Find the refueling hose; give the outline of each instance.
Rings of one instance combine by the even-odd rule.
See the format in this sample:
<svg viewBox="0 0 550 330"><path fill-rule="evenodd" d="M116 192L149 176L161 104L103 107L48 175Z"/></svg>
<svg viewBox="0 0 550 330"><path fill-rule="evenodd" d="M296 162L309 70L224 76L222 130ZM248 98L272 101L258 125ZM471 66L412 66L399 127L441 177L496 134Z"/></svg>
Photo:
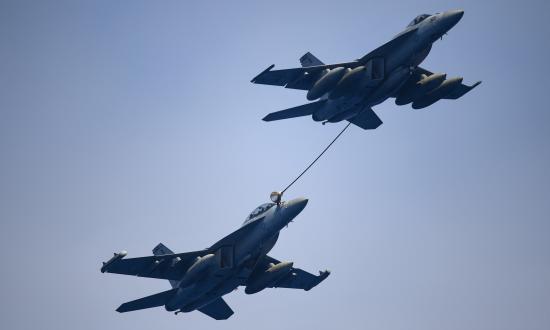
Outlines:
<svg viewBox="0 0 550 330"><path fill-rule="evenodd" d="M347 129L351 124L351 122L349 122L338 134L325 148L297 177L285 188L278 194L280 194L279 199L283 195L286 190L287 190L305 174L322 156L336 141Z"/></svg>

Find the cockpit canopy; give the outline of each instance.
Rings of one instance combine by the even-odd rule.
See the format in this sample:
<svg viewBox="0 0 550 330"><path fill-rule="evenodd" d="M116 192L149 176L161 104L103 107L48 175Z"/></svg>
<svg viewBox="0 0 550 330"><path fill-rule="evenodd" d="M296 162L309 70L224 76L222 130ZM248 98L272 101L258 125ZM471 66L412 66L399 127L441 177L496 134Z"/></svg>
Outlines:
<svg viewBox="0 0 550 330"><path fill-rule="evenodd" d="M254 209L250 214L245 220L243 224L243 226L250 222L250 221L259 217L259 216L267 211L276 204L274 203L267 203L263 204Z"/></svg>
<svg viewBox="0 0 550 330"><path fill-rule="evenodd" d="M431 16L432 15L426 14L421 14L416 17L409 23L407 27L410 27L420 23L421 22L427 18Z"/></svg>

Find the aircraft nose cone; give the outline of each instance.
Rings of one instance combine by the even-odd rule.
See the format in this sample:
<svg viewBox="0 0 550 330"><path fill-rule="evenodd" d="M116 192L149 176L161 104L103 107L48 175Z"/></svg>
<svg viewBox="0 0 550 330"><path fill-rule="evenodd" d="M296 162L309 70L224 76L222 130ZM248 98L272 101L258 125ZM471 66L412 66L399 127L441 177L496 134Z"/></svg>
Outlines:
<svg viewBox="0 0 550 330"><path fill-rule="evenodd" d="M450 23L451 27L458 23L460 21L464 14L464 10L459 9L455 10L452 10L446 13L449 18Z"/></svg>
<svg viewBox="0 0 550 330"><path fill-rule="evenodd" d="M456 10L451 10L444 12L441 16L440 20L436 21L439 23L436 23L438 27L438 32L434 35L436 39L440 37L446 33L456 25L460 20L464 14L463 10L458 9Z"/></svg>
<svg viewBox="0 0 550 330"><path fill-rule="evenodd" d="M462 18L464 14L464 10L458 9L456 10L451 11L452 14L451 14L457 21L457 22Z"/></svg>
<svg viewBox="0 0 550 330"><path fill-rule="evenodd" d="M295 199L294 206L296 209L298 214L305 208L308 202L308 199L306 198L297 198L299 199Z"/></svg>
<svg viewBox="0 0 550 330"><path fill-rule="evenodd" d="M290 221L300 213L301 213L303 209L304 209L308 202L308 199L304 198L297 198L292 200L285 203L285 213L287 213L289 220Z"/></svg>

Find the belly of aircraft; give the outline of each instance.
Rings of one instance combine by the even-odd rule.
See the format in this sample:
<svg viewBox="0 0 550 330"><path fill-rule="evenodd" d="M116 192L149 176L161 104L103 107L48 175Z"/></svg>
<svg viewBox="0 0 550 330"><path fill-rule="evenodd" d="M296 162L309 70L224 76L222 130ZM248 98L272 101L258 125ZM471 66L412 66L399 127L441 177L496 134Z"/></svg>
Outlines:
<svg viewBox="0 0 550 330"><path fill-rule="evenodd" d="M189 312L197 309L211 302L216 299L225 295L235 290L242 283L242 279L235 277L226 281L225 281L218 286L212 290L191 301L188 302L179 309L184 312Z"/></svg>
<svg viewBox="0 0 550 330"><path fill-rule="evenodd" d="M342 97L338 99L328 99L323 107L316 112L312 115L312 119L316 121L323 121L328 120L336 116L341 113L347 112L357 107L361 101L361 97L354 96L352 97Z"/></svg>
<svg viewBox="0 0 550 330"><path fill-rule="evenodd" d="M195 284L187 288L181 288L177 295L166 307L170 310L174 310L178 309L184 312L189 312L201 307L215 299L233 291L245 282L252 272L255 265L258 259L263 257L266 254L261 254L251 258L243 263L238 262L244 260L235 260L235 268L221 272L214 272L205 277Z"/></svg>

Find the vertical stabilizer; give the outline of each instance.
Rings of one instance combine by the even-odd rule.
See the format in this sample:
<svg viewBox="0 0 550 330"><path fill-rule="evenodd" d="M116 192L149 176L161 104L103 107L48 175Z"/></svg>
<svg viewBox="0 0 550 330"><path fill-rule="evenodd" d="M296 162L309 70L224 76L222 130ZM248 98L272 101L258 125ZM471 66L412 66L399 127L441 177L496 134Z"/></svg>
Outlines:
<svg viewBox="0 0 550 330"><path fill-rule="evenodd" d="M152 251L155 256L161 255L174 254L172 250L171 250L163 244L161 243L159 243ZM169 280L170 284L171 284L172 288L176 288L178 286L179 282L180 281Z"/></svg>
<svg viewBox="0 0 550 330"><path fill-rule="evenodd" d="M317 58L312 54L309 51L300 58L300 62L303 68L304 67L317 66L324 65L324 63Z"/></svg>

